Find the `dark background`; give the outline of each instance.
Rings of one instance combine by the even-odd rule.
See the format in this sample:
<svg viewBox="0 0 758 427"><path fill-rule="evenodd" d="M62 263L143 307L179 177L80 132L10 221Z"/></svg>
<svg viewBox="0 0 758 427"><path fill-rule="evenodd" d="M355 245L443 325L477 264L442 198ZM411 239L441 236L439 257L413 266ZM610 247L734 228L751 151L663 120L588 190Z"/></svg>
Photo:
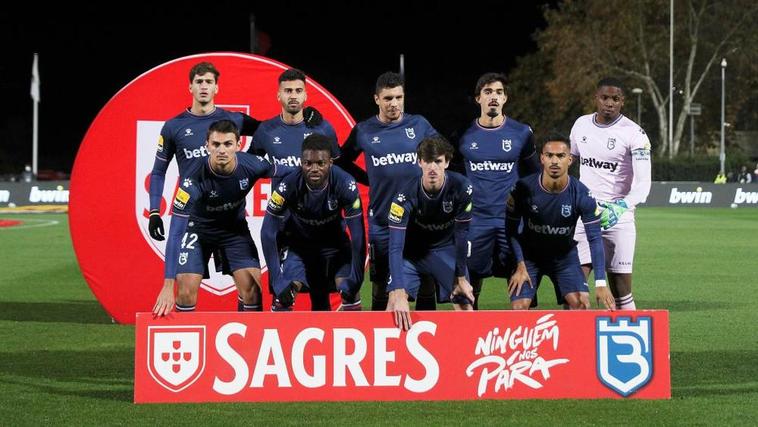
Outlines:
<svg viewBox="0 0 758 427"><path fill-rule="evenodd" d="M446 135L479 113L471 98L477 77L486 71L510 71L519 57L535 49L533 33L544 25L543 8L556 2L518 2L486 1L462 2L454 7L442 7L436 2L377 3L269 1L265 5L258 2L220 2L168 4L120 3L95 3L80 9L72 6L38 9L23 5L17 13L0 12L0 37L6 49L0 60L0 91L5 102L0 102L0 174L17 173L32 159L32 103L29 93L33 53L38 51L41 86L39 168L70 172L80 142L97 113L118 90L142 73L166 61L191 54L215 51L250 51L250 14L254 16L263 55L301 69L333 93L359 122L377 112L372 97L375 78L384 71L399 71L399 54L405 54L406 88L406 111L425 115L435 127ZM517 94L511 94L510 102L518 102Z"/></svg>

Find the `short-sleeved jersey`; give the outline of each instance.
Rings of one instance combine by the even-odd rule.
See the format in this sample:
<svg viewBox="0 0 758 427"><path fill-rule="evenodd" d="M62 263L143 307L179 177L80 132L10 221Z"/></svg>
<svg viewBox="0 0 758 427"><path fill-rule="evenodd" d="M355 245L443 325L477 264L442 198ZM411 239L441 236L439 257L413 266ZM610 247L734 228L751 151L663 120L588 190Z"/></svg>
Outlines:
<svg viewBox="0 0 758 427"><path fill-rule="evenodd" d="M609 125L596 122L596 113L578 117L571 130L571 154L580 158L580 180L590 189L597 200L612 201L627 197L631 191L634 178L633 161L650 162L650 142L643 129L631 120L622 115ZM647 194L646 193L642 197L643 201Z"/></svg>
<svg viewBox="0 0 758 427"><path fill-rule="evenodd" d="M199 229L232 229L245 222L245 197L252 189L257 179L270 176L274 174L275 167L261 157L245 153L237 152L237 164L233 172L228 175L219 175L211 169L208 161L204 162L199 171L190 177L184 178L181 182L173 203L174 214L178 216L189 216Z"/></svg>
<svg viewBox="0 0 758 427"><path fill-rule="evenodd" d="M349 242L342 213L344 210L344 219L362 215L361 200L355 181L351 176L338 167L332 165L326 187L316 190L309 188L300 168L285 176L274 190L268 202L267 213L282 218L287 211L291 212L285 230L291 232L290 246L301 247L341 247Z"/></svg>
<svg viewBox="0 0 758 427"><path fill-rule="evenodd" d="M599 220L596 203L587 187L579 181L571 177L565 189L559 193L551 193L542 186L542 173L537 173L518 180L508 202L507 221L518 221L523 218L523 230L517 237L525 252L534 256L563 255L576 245L573 238L576 225L579 218L585 223Z"/></svg>
<svg viewBox="0 0 758 427"><path fill-rule="evenodd" d="M473 216L479 218L497 219L502 220L505 214L505 203L512 188L519 177L519 161L535 155L535 147L531 127L507 117L502 124L495 128L486 128L479 125L476 119L457 141L457 148L464 160L466 175L474 186L473 203Z"/></svg>
<svg viewBox="0 0 758 427"><path fill-rule="evenodd" d="M328 121L324 120L317 126L312 128L307 127L304 120L297 124L286 124L279 115L261 123L259 127L253 136L251 145L247 152L259 154L265 153L270 162L276 165L285 165L291 167L300 167L301 163L302 143L304 139L312 133L316 133L326 136L332 142L331 157L335 158L339 157L340 153L336 134L332 126Z"/></svg>
<svg viewBox="0 0 758 427"><path fill-rule="evenodd" d="M230 120L236 125L238 129L242 129L244 115L239 112L230 112L218 107L208 115L196 115L192 113L188 109L177 116L165 122L161 130L160 137L157 148L156 158L169 163L175 155L180 177L188 177L199 171L208 155L205 145L208 130L211 124L220 120Z"/></svg>
<svg viewBox="0 0 758 427"><path fill-rule="evenodd" d="M343 154L349 159L355 159L362 151L365 156L365 163L370 185L369 192L369 220L376 224L386 226L389 207L393 197L408 180L421 174L417 162L416 147L425 138L438 133L423 116L404 113L401 120L390 123L383 123L376 116L357 124L348 140L342 148Z"/></svg>
<svg viewBox="0 0 758 427"><path fill-rule="evenodd" d="M471 220L472 204L472 186L469 180L464 176L455 172L447 171L445 181L440 192L434 195L427 194L423 189L420 176L412 178L392 200L390 206L388 216L389 227L407 228L404 250L404 257L414 259L425 254L428 250L454 244L454 225L456 221L463 222Z"/></svg>

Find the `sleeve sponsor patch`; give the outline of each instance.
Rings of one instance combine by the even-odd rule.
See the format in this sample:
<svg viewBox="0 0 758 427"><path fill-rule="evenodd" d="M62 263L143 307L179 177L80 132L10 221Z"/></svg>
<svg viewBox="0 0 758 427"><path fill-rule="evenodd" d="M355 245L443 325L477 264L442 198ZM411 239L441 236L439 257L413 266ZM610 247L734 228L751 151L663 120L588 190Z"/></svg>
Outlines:
<svg viewBox="0 0 758 427"><path fill-rule="evenodd" d="M394 202L390 206L389 220L396 223L401 223L405 210L403 207Z"/></svg>
<svg viewBox="0 0 758 427"><path fill-rule="evenodd" d="M631 155L632 153L633 160L639 160L646 161L650 160L650 155L651 153L649 149L643 149L645 148L641 149L632 150Z"/></svg>
<svg viewBox="0 0 758 427"><path fill-rule="evenodd" d="M275 190L272 194L270 199L269 200L268 207L273 210L281 210L284 205L285 201L283 197Z"/></svg>
<svg viewBox="0 0 758 427"><path fill-rule="evenodd" d="M176 195L174 202L174 207L178 209L183 209L185 208L187 203L190 199L190 194L185 191L181 188L179 188Z"/></svg>
<svg viewBox="0 0 758 427"><path fill-rule="evenodd" d="M359 209L361 206L361 201L359 196L353 203L352 206L353 209Z"/></svg>
<svg viewBox="0 0 758 427"><path fill-rule="evenodd" d="M157 152L162 153L164 149L164 140L162 135L160 135L158 140L157 151Z"/></svg>
<svg viewBox="0 0 758 427"><path fill-rule="evenodd" d="M472 202L469 202L465 209L465 212L471 212L472 208Z"/></svg>

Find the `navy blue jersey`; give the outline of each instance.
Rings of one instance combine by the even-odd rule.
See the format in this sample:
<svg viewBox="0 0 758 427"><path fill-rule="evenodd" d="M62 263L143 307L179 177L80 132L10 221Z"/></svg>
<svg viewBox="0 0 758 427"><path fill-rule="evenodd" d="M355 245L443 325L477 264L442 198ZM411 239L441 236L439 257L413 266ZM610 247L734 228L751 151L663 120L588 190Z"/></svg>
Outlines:
<svg viewBox="0 0 758 427"><path fill-rule="evenodd" d="M175 197L173 207L175 216L188 217L195 222L195 226L204 229L229 229L236 228L242 223L246 224L245 215L245 198L253 187L257 179L273 175L275 167L261 157L245 153L237 153L237 164L233 172L229 175L220 175L212 171L207 160L197 173L188 178L183 179Z"/></svg>
<svg viewBox="0 0 758 427"><path fill-rule="evenodd" d="M342 213L344 209L344 219L362 216L361 201L354 178L336 166L331 166L326 188L315 190L308 188L301 167L285 176L274 190L268 202L267 213L282 218L288 210L291 214L285 228L293 237L290 242L291 247L328 247L337 248L345 246L349 242Z"/></svg>
<svg viewBox="0 0 758 427"><path fill-rule="evenodd" d="M486 128L479 125L476 119L457 141L457 148L464 160L466 174L474 187L473 204L473 216L478 218L497 219L501 222L505 214L505 202L519 176L536 172L537 170L519 171L519 162L536 155L531 127L507 117L502 124L495 128Z"/></svg>
<svg viewBox="0 0 758 427"><path fill-rule="evenodd" d="M586 186L578 180L570 176L567 187L559 193L552 193L544 188L541 181L543 175L539 173L520 179L511 193L507 210L507 225L509 232L516 229L523 218L523 231L516 237L524 251L524 256L555 256L565 254L577 245L573 238L575 227L579 218L586 224L599 223L600 219L595 200Z"/></svg>
<svg viewBox="0 0 758 427"><path fill-rule="evenodd" d="M356 125L347 141L342 147L343 161L353 161L363 151L370 186L369 193L369 221L386 227L390 203L399 190L411 179L420 175L420 170L417 164L416 148L423 139L438 133L423 116L404 113L401 120L389 123L383 123L375 116Z"/></svg>
<svg viewBox="0 0 758 427"><path fill-rule="evenodd" d="M163 178L170 162L175 155L180 178L188 177L196 173L204 163L208 155L205 145L208 130L211 124L220 120L231 120L244 135L243 123L253 123L252 127L256 127L258 122L240 112L230 112L218 107L208 115L195 115L187 109L175 117L165 122L161 130L155 158L154 168L152 173L150 191L150 209L159 209L163 188Z"/></svg>
<svg viewBox="0 0 758 427"><path fill-rule="evenodd" d="M252 143L247 152L267 156L270 162L276 165L284 165L292 167L300 167L301 163L302 143L305 138L314 132L328 137L332 143L331 154L332 159L339 157L340 152L335 131L329 122L324 120L317 126L308 128L303 120L297 124L286 124L278 114L277 116L263 122L253 136Z"/></svg>
<svg viewBox="0 0 758 427"><path fill-rule="evenodd" d="M458 173L447 171L445 181L440 192L433 196L428 195L422 187L420 176L412 178L392 200L389 210L388 219L390 228L407 228L404 250L404 257L411 258L424 255L430 249L454 244L454 226L456 222L467 222L471 220L472 204L472 186L466 177Z"/></svg>

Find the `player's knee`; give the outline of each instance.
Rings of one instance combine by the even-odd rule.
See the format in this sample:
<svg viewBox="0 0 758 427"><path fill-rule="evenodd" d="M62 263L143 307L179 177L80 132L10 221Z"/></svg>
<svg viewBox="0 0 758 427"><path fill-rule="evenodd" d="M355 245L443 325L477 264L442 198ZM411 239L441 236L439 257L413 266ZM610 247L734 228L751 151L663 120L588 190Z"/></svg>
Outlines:
<svg viewBox="0 0 758 427"><path fill-rule="evenodd" d="M523 299L519 299L511 301L511 306L513 310L528 310L530 306L531 302L531 299L527 298L521 298Z"/></svg>

